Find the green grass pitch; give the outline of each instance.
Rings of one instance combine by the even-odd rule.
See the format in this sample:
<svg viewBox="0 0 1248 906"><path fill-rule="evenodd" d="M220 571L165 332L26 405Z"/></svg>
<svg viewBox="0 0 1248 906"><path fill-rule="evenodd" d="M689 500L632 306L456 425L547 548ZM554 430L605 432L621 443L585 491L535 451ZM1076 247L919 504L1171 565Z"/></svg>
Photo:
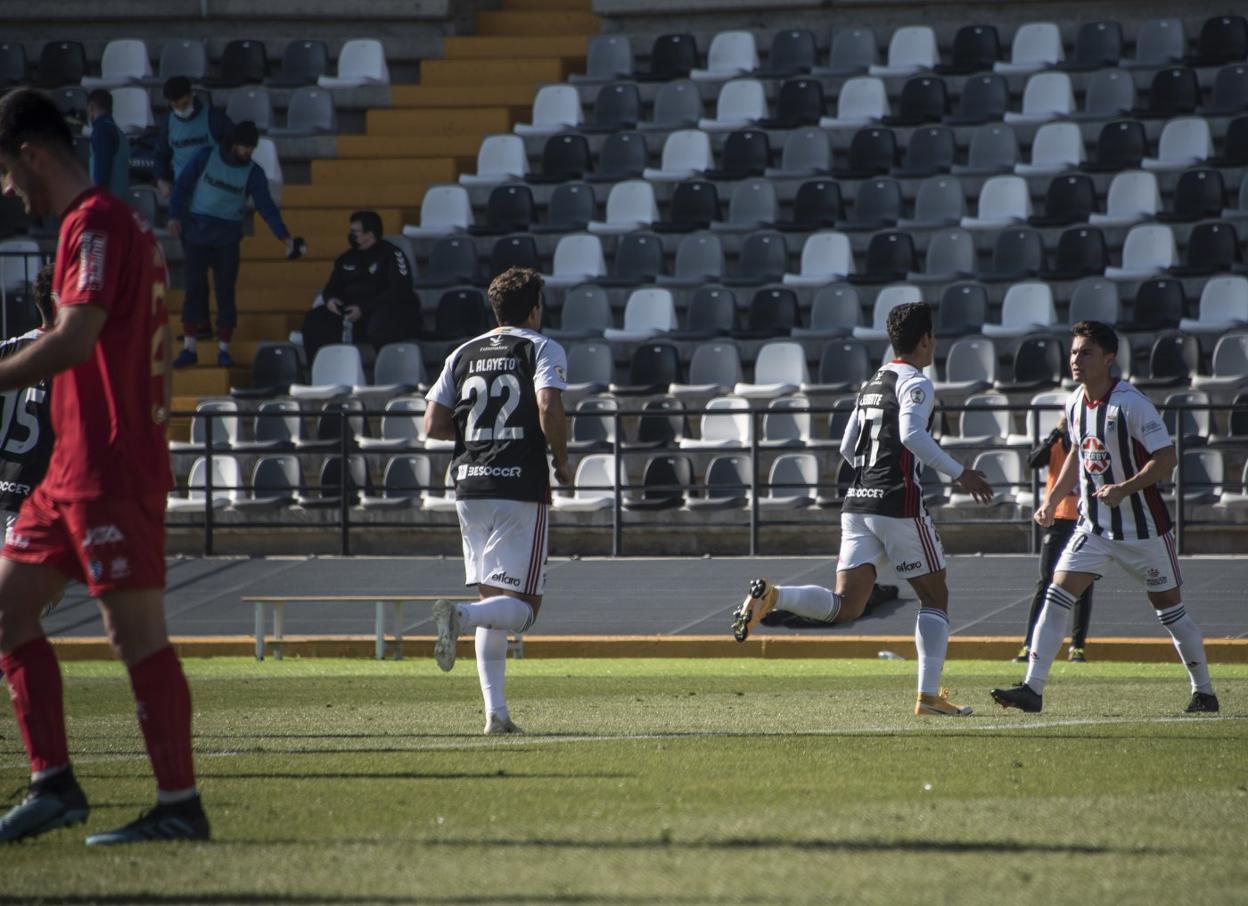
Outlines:
<svg viewBox="0 0 1248 906"><path fill-rule="evenodd" d="M987 688L1019 677L1015 664L951 662L945 683L978 713L964 720L913 717L914 663L838 660L528 660L509 663L508 697L524 738L484 738L474 665L469 659L445 676L430 661L378 662L332 660L249 661L187 660L195 703L197 768L216 838L209 844L153 845L93 852L81 844L87 832L126 822L152 801L152 787L123 670L113 663L65 664L71 749L93 808L88 824L0 850L0 903L215 904L241 902L364 904L1027 903L1242 904L1248 887L1248 666L1214 666L1224 711L1216 717L1182 717L1189 689L1181 666L1097 664L1056 666L1043 715L1002 712L988 700ZM15 802L27 769L17 731L6 708L0 721L0 789Z"/></svg>

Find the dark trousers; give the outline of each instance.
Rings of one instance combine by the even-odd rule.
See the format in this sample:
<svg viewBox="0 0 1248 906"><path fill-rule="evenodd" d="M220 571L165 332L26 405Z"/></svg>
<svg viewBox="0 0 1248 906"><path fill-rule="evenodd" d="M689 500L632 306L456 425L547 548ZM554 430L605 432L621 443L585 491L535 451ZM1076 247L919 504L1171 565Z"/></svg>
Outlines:
<svg viewBox="0 0 1248 906"><path fill-rule="evenodd" d="M208 273L211 268L217 304L217 326L219 339L229 341L237 322L236 299L235 293L240 261L240 244L236 242L225 245L202 245L184 242L184 276L186 288L182 313L183 330L193 337L198 327L210 323Z"/></svg>
<svg viewBox="0 0 1248 906"><path fill-rule="evenodd" d="M1051 527L1045 531L1040 556L1040 575L1030 608L1024 642L1029 645L1034 628L1045 602L1045 592L1052 581L1055 568L1066 545L1074 531L1077 520L1055 519ZM1073 610L1072 647L1084 648L1089 627L1094 585L1090 585L1078 599Z"/></svg>
<svg viewBox="0 0 1248 906"><path fill-rule="evenodd" d="M421 332L421 314L418 304L406 305L389 304L375 307L354 324L352 341L356 344L370 344L378 349L389 343L419 339ZM306 313L303 323L303 345L308 362L314 361L317 351L323 346L342 342L343 330L343 317L335 314L326 306L317 306Z"/></svg>

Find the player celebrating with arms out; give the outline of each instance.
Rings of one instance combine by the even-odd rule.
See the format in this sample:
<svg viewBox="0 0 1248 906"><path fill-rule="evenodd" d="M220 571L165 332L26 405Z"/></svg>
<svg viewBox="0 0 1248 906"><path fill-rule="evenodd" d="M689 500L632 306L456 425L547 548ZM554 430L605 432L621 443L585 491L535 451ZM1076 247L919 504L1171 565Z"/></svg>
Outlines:
<svg viewBox="0 0 1248 906"><path fill-rule="evenodd" d="M924 504L921 483L923 464L950 476L979 502L991 500L994 494L982 473L962 466L940 448L929 432L934 410L934 388L922 370L933 362L935 346L932 311L926 303L906 303L893 308L888 317L887 331L897 357L881 368L860 392L841 444L841 455L854 466L854 475L841 511L841 540L835 592L821 586L776 586L761 578L751 581L749 595L734 613L733 630L737 641L744 641L760 620L775 608L840 625L861 617L876 579L875 560L886 555L898 574L909 581L920 601L915 640L918 653L918 694L915 715L969 716L971 709L950 703L940 684L948 641L948 596L943 549Z"/></svg>
<svg viewBox="0 0 1248 906"><path fill-rule="evenodd" d="M437 630L434 656L444 672L453 668L459 634L475 628L475 650L487 721L484 732L489 735L521 732L511 720L504 696L505 662L509 632L525 632L535 621L544 591L550 485L547 444L552 455L556 480L565 485L573 481L567 460L567 424L561 394L566 387L566 355L559 344L540 335L544 285L538 272L517 266L496 277L487 291L499 327L461 345L448 356L438 379L429 393L424 426L429 437L456 441L452 467L465 561L466 585L477 585L481 600L468 605L437 601L433 609Z"/></svg>
<svg viewBox="0 0 1248 906"><path fill-rule="evenodd" d="M55 326L26 349L0 361L0 392L33 385L52 376L52 423L56 437L45 479L24 504L0 559L0 660L33 772L27 797L0 819L0 841L18 840L84 821L90 809L69 762L59 664L38 620L44 603L58 598L68 580L82 580L100 604L110 643L128 669L144 740L158 785L157 805L129 825L87 838L88 845L207 838L210 830L195 784L191 745L191 698L181 664L167 637L164 613L164 501L173 483L165 434L169 402L167 280L164 258L150 228L126 203L93 185L75 155L70 130L50 99L25 88L0 98L0 167L5 195L19 195L31 216L62 215L52 290L58 307Z"/></svg>
<svg viewBox="0 0 1248 906"><path fill-rule="evenodd" d="M1029 668L1022 684L989 692L998 705L1039 713L1048 672L1064 638L1068 614L1078 598L1101 576L1107 564L1114 561L1143 586L1160 622L1168 630L1191 679L1192 693L1186 712L1217 712L1220 707L1212 687L1200 629L1183 608L1180 572L1170 516L1156 486L1176 468L1176 452L1165 425L1150 400L1128 382L1111 376L1119 341L1111 325L1086 320L1072 326L1071 375L1079 385L1066 402L1065 414L1072 445L1057 479L1033 518L1040 526L1051 526L1059 501L1079 486L1079 521L1056 566L1054 576L1030 641Z"/></svg>

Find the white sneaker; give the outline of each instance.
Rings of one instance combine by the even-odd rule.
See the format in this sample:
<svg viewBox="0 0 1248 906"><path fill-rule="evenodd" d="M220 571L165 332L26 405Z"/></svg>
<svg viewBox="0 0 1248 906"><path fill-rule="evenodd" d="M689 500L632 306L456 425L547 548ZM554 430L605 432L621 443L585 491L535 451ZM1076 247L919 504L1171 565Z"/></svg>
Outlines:
<svg viewBox="0 0 1248 906"><path fill-rule="evenodd" d="M456 607L448 601L440 599L433 604L432 611L434 617L437 636L434 647L434 657L439 667L448 673L454 667L457 651L457 644L460 634L460 618Z"/></svg>
<svg viewBox="0 0 1248 906"><path fill-rule="evenodd" d="M524 731L514 723L507 717L497 714L489 714L483 733L486 735L500 735L523 734Z"/></svg>

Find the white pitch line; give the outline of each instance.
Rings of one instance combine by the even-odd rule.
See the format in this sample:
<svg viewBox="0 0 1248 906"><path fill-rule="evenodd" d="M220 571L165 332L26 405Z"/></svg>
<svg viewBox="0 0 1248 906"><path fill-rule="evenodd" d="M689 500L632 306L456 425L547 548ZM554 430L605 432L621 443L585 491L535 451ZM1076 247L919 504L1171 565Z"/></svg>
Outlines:
<svg viewBox="0 0 1248 906"><path fill-rule="evenodd" d="M422 751L454 751L555 744L750 738L764 739L811 738L874 735L914 735L924 733L949 733L1012 730L1025 731L1080 726L1188 723L1193 725L1229 721L1245 721L1248 717L1220 715L1199 717L1113 718L1081 718L983 723L956 719L917 726L891 725L866 726L835 731L767 732L752 734L726 731L657 732L653 733L588 735L584 734L541 735L454 740L403 745L392 750L394 754ZM253 755L326 754L350 754L350 750L330 752L315 748L286 748L252 752L244 750L195 751L195 758L223 758ZM73 761L80 764L110 762L142 758L142 752L78 756ZM21 766L15 763L2 765L6 768ZM381 736L379 740L403 738Z"/></svg>

